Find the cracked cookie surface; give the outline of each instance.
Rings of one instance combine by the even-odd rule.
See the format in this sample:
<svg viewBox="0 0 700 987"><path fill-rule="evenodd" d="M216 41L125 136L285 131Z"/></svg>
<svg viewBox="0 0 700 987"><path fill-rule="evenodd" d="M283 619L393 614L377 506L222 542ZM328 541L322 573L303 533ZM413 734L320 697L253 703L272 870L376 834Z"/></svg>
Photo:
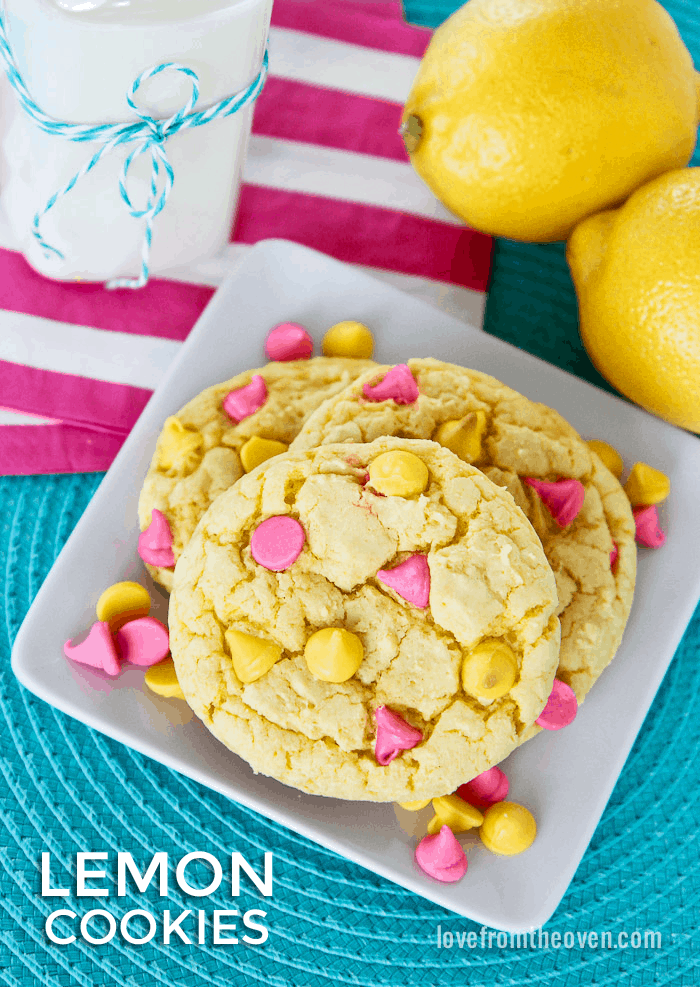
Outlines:
<svg viewBox="0 0 700 987"><path fill-rule="evenodd" d="M217 738L260 772L307 792L347 799L402 801L444 794L504 758L518 744L547 701L557 663L560 637L555 580L534 530L508 493L437 443L383 437L372 444L331 446L274 457L240 480L212 504L177 563L169 616L171 649L181 687L191 707ZM465 660L481 642L493 640L507 644L517 660L517 676L505 695L489 700L465 693L460 673ZM360 639L364 656L354 675L338 683L318 679L305 659L306 641L323 628L341 628ZM300 554L282 571L273 571L256 562L250 540L263 521L283 515L302 526L305 538ZM371 465L382 453L408 451L428 468L424 492L409 496L383 495L374 490ZM386 764L377 763L374 710L384 705L422 735L421 741ZM426 556L430 579L428 606L414 606L378 577L378 569L392 569L421 553ZM278 649L279 659L254 681L243 683L236 673L229 645L237 633Z"/></svg>
<svg viewBox="0 0 700 987"><path fill-rule="evenodd" d="M252 436L289 445L299 431L307 417L325 400L344 388L356 377L373 365L371 360L317 357L313 359L288 362L272 362L261 368L249 370L205 390L192 399L175 415L181 431L176 456L168 446L167 425L161 433L141 491L138 508L139 522L142 531L149 526L153 508L160 510L168 521L173 539L173 550L176 561L203 514L216 497L242 476L241 449ZM267 400L255 413L239 422L232 421L223 409L223 401L230 392L248 385L255 374L262 376L267 387ZM147 565L148 571L168 592L172 586L173 570Z"/></svg>
<svg viewBox="0 0 700 987"><path fill-rule="evenodd" d="M388 373L390 366L372 368L318 409L308 420L292 445L293 451L331 443L371 441L383 435L430 439L445 422L462 420L471 413L480 414L484 426L471 461L497 484L507 489L536 529L556 579L562 635L558 677L572 687L580 704L618 649L632 604L636 571L635 527L630 505L623 488L573 428L554 409L531 401L487 374L431 359L412 359L407 362L418 385L419 396L414 403L398 404L391 400L372 402L363 397L363 386ZM548 481L568 478L580 480L585 489L584 505L573 523L562 530L534 490L524 482L525 476ZM613 572L609 563L614 541L620 553Z"/></svg>

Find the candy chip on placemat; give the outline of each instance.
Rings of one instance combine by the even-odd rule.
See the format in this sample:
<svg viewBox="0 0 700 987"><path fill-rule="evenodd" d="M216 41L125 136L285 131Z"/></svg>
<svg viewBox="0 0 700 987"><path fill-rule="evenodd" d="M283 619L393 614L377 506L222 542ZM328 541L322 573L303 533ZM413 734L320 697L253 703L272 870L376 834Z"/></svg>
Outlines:
<svg viewBox="0 0 700 987"><path fill-rule="evenodd" d="M664 545L666 537L659 525L657 509L655 505L633 508L636 531L636 540L641 546L652 548L658 548Z"/></svg>
<svg viewBox="0 0 700 987"><path fill-rule="evenodd" d="M259 374L254 374L249 384L231 391L224 399L222 405L224 411L232 421L238 423L250 416L263 406L267 398L267 389L264 378Z"/></svg>
<svg viewBox="0 0 700 987"><path fill-rule="evenodd" d="M571 688L564 682L555 678L551 692L544 709L535 722L542 728L548 730L559 730L573 722L577 714L578 705L575 694Z"/></svg>
<svg viewBox="0 0 700 987"><path fill-rule="evenodd" d="M578 515L583 505L585 494L585 488L580 481L573 479L563 479L553 482L547 482L525 477L524 482L533 488L547 507L556 523L563 528L571 524Z"/></svg>
<svg viewBox="0 0 700 987"><path fill-rule="evenodd" d="M436 835L424 837L417 845L415 853L415 860L419 867L428 875L444 883L453 883L461 879L467 871L468 863L463 849L450 829L448 825L444 825Z"/></svg>
<svg viewBox="0 0 700 987"><path fill-rule="evenodd" d="M284 362L307 359L311 357L313 350L313 340L305 328L299 324L289 322L276 325L268 334L265 344L265 352L270 360Z"/></svg>
<svg viewBox="0 0 700 987"><path fill-rule="evenodd" d="M387 765L403 751L411 749L419 744L423 738L422 732L411 726L399 715L384 705L379 707L375 710L375 719L377 727L375 746L375 758L380 765Z"/></svg>
<svg viewBox="0 0 700 987"><path fill-rule="evenodd" d="M160 510L153 508L150 525L138 537L138 554L145 563L162 568L169 568L175 566L175 558L172 549L172 537L170 527L166 517Z"/></svg>
<svg viewBox="0 0 700 987"><path fill-rule="evenodd" d="M392 399L398 404L410 404L416 401L419 395L418 386L408 366L402 363L388 371L382 380L375 384L369 382L363 386L363 395L368 401L377 402Z"/></svg>
<svg viewBox="0 0 700 987"><path fill-rule="evenodd" d="M508 794L509 788L508 778L500 768L492 767L458 788L457 795L461 798L482 811L497 802L504 800Z"/></svg>
<svg viewBox="0 0 700 987"><path fill-rule="evenodd" d="M116 635L116 644L123 661L133 664L147 667L156 664L164 659L169 651L169 637L167 628L156 618L147 616L127 622L119 629Z"/></svg>
<svg viewBox="0 0 700 987"><path fill-rule="evenodd" d="M112 676L119 675L121 669L116 648L108 621L97 621L92 626L85 640L74 646L72 640L65 642L63 650L66 657L81 664L103 671Z"/></svg>
<svg viewBox="0 0 700 987"><path fill-rule="evenodd" d="M295 562L302 550L305 540L305 533L301 523L288 516L272 516L258 525L251 536L251 553L256 562L271 571L282 571L288 568Z"/></svg>
<svg viewBox="0 0 700 987"><path fill-rule="evenodd" d="M415 554L399 565L389 570L378 570L377 578L392 589L400 596L417 607L423 609L428 606L430 589L430 575L427 556L423 554Z"/></svg>

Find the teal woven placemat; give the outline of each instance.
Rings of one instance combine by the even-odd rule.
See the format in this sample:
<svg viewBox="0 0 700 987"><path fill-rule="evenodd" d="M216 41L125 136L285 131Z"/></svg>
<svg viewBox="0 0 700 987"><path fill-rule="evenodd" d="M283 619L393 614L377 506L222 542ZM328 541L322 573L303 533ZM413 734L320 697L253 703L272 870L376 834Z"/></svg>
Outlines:
<svg viewBox="0 0 700 987"><path fill-rule="evenodd" d="M481 939L480 928L395 886L177 774L99 735L20 689L10 670L10 646L33 597L102 477L89 475L0 478L0 705L3 721L0 794L2 893L0 900L0 984L57 987L142 987L146 984L186 987L209 985L318 987L336 984L388 987L490 985L700 985L698 923L700 912L698 765L700 722L695 714L700 688L700 609L688 629L568 893L545 930L550 942L500 945L495 937ZM115 897L113 856L129 849L139 861L166 850L174 861L195 848L223 859L234 848L256 863L263 849L273 849L277 868L272 899L244 892L238 908L263 908L271 935L263 946L198 944L190 924L190 946L177 939L163 946L161 930L149 945L129 945L118 936L108 945L50 944L42 930L46 914L65 906L79 914L103 906L119 918L130 909L145 908L160 916L167 907L173 919L184 909L233 907L226 892L198 901L171 889L167 899L153 894ZM599 382L578 341L575 300L561 245L534 246L498 241L485 329L594 382ZM111 898L41 898L40 853L50 851L58 880L73 885L77 851L109 851L107 869ZM700 66L700 11L690 2L666 3ZM435 26L457 4L406 2L408 20ZM453 949L437 949L437 927L455 934ZM456 936L474 931L476 945L459 948ZM552 947L552 933L559 933L563 945Z"/></svg>

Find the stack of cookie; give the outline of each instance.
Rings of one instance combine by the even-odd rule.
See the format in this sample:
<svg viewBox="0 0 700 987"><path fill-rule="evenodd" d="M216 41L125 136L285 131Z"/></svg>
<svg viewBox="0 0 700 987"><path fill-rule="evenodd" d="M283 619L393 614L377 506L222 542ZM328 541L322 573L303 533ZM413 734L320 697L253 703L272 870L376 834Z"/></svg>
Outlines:
<svg viewBox="0 0 700 987"><path fill-rule="evenodd" d="M619 646L632 601L636 563L635 525L627 495L601 460L562 417L479 372L425 358L395 367L372 364L370 332L354 323L334 327L325 338L324 357L310 358L310 341L301 327L288 325L273 330L267 348L276 361L207 390L165 423L142 491L140 552L155 579L172 592L169 617L171 649L180 685L189 704L215 736L259 771L309 793L348 799L407 802L447 795L496 764L534 733L556 679L581 702Z"/></svg>

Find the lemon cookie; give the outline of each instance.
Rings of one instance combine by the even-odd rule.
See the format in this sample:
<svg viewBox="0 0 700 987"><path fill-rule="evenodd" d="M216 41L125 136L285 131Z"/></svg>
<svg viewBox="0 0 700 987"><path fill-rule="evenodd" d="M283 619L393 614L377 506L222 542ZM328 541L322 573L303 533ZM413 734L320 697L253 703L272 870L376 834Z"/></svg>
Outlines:
<svg viewBox="0 0 700 987"><path fill-rule="evenodd" d="M635 526L629 502L616 478L578 434L554 409L531 401L487 374L431 359L411 359L406 366L372 368L323 405L307 421L291 448L304 449L328 443L371 441L384 434L414 438L432 438L482 470L489 478L509 491L536 529L556 578L562 634L558 677L572 687L580 704L618 649L631 606L636 572Z"/></svg>
<svg viewBox="0 0 700 987"><path fill-rule="evenodd" d="M272 362L262 368L247 371L203 391L165 422L140 495L138 511L142 534L138 549L154 579L169 591L172 585L172 568L203 514L216 497L239 478L269 457L285 451L307 417L326 399L344 388L357 376L373 365L370 360L320 357L283 363Z"/></svg>
<svg viewBox="0 0 700 987"><path fill-rule="evenodd" d="M557 662L560 636L554 578L535 532L510 495L437 443L384 438L369 444L331 446L277 456L235 484L212 504L177 563L169 613L171 650L179 682L190 706L216 737L258 771L307 792L347 799L406 801L444 794L506 757L542 710L550 691Z"/></svg>

